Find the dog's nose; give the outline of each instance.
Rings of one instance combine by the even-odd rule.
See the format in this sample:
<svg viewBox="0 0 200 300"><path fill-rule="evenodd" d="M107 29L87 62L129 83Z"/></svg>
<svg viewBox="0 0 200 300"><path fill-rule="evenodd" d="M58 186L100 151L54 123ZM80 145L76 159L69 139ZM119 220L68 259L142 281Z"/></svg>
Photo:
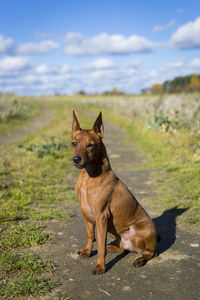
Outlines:
<svg viewBox="0 0 200 300"><path fill-rule="evenodd" d="M77 164L81 161L81 157L78 155L77 155L73 157L73 160L75 164Z"/></svg>

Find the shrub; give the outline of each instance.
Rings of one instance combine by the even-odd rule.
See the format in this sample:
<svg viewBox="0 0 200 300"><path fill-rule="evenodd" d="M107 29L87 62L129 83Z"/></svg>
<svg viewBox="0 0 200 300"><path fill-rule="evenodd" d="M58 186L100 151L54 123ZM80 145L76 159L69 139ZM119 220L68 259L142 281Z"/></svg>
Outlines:
<svg viewBox="0 0 200 300"><path fill-rule="evenodd" d="M22 118L26 117L28 111L28 107L26 105L15 98L11 98L8 96L3 95L1 96L0 97L0 122L5 122L11 120L9 119L18 118Z"/></svg>

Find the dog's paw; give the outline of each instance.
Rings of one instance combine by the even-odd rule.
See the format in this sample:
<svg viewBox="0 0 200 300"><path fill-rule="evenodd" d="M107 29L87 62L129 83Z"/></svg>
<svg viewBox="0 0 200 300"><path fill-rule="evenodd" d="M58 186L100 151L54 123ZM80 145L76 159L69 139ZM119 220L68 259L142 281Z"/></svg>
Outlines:
<svg viewBox="0 0 200 300"><path fill-rule="evenodd" d="M134 259L133 266L139 268L145 265L146 264L146 260L144 258L140 257L141 258L137 258L135 261Z"/></svg>
<svg viewBox="0 0 200 300"><path fill-rule="evenodd" d="M77 252L77 255L78 253L81 257L85 258L89 258L91 255L91 251L90 251L87 249L83 249Z"/></svg>
<svg viewBox="0 0 200 300"><path fill-rule="evenodd" d="M97 264L93 270L92 274L95 275L99 275L105 273L106 269L105 266L103 266L99 264Z"/></svg>

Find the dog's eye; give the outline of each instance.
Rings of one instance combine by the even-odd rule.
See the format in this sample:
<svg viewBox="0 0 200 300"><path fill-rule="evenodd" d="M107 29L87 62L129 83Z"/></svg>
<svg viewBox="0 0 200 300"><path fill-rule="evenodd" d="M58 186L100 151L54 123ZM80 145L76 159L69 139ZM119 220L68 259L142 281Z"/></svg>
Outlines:
<svg viewBox="0 0 200 300"><path fill-rule="evenodd" d="M76 142L72 142L72 146L74 147L78 144Z"/></svg>
<svg viewBox="0 0 200 300"><path fill-rule="evenodd" d="M95 147L93 146L96 145L91 143L87 145L87 148L90 148Z"/></svg>

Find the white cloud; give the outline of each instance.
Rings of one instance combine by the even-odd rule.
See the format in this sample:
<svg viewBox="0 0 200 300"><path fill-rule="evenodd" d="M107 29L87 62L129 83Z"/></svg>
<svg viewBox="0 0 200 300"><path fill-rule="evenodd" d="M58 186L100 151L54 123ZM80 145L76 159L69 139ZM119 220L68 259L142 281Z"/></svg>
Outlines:
<svg viewBox="0 0 200 300"><path fill-rule="evenodd" d="M193 22L189 22L186 24L180 27L175 31L171 37L170 42L171 45L178 48L185 49L196 48L200 48L200 17L199 17Z"/></svg>
<svg viewBox="0 0 200 300"><path fill-rule="evenodd" d="M35 67L35 73L40 74L62 74L68 72L70 69L71 68L67 65L66 64L62 65L56 65L54 66L46 64L42 64Z"/></svg>
<svg viewBox="0 0 200 300"><path fill-rule="evenodd" d="M190 61L183 58L177 58L177 60L167 62L153 68L143 65L140 68L141 62L138 60L131 60L119 65L114 63L112 60L105 58L94 60L89 63L81 65L77 67L72 67L65 64L61 65L42 64L34 66L30 59L21 57L6 57L0 61L1 70L0 77L0 91L7 92L16 92L22 94L36 95L37 94L50 94L55 92L71 94L80 90L83 90L87 92L103 92L109 90L115 87L131 93L138 92L141 88L150 86L154 83L161 82L161 83L168 79L172 79L177 76L182 76L193 73L200 65L200 58L196 58Z"/></svg>
<svg viewBox="0 0 200 300"><path fill-rule="evenodd" d="M16 48L15 52L18 54L37 54L41 55L46 54L52 51L53 50L57 49L59 46L59 44L54 41L50 40L46 40L48 41L43 41L37 44L32 43L28 43L22 44L16 47Z"/></svg>
<svg viewBox="0 0 200 300"><path fill-rule="evenodd" d="M140 67L141 63L141 61L137 60L131 60L133 61L128 61L125 65L125 67L136 69Z"/></svg>
<svg viewBox="0 0 200 300"><path fill-rule="evenodd" d="M104 58L99 58L101 59L98 59L89 63L84 66L83 67L84 70L90 70L107 69L111 69L115 67L115 65L112 60Z"/></svg>
<svg viewBox="0 0 200 300"><path fill-rule="evenodd" d="M88 55L111 54L127 54L144 52L148 52L152 50L155 46L154 42L149 41L143 37L138 36L136 35L132 35L128 37L123 36L118 34L114 35L108 35L107 33L103 33L99 35L93 37L89 39L84 38L83 36L78 33L71 33L66 34L65 41L66 45L65 50L67 54L72 55Z"/></svg>
<svg viewBox="0 0 200 300"><path fill-rule="evenodd" d="M196 58L192 60L189 65L194 68L200 68L200 58Z"/></svg>
<svg viewBox="0 0 200 300"><path fill-rule="evenodd" d="M13 57L9 56L0 60L0 74L1 76L14 75L20 72L27 71L25 70L31 69L32 65L32 63L30 59L25 57L19 57L21 56Z"/></svg>
<svg viewBox="0 0 200 300"><path fill-rule="evenodd" d="M52 69L48 66L50 65L44 64L40 65L39 65L35 67L35 72L38 74L43 74L52 73Z"/></svg>
<svg viewBox="0 0 200 300"><path fill-rule="evenodd" d="M13 44L13 40L10 38L4 38L4 36L2 35L0 35L0 53L5 53L11 48Z"/></svg>
<svg viewBox="0 0 200 300"><path fill-rule="evenodd" d="M157 32L161 32L175 25L176 21L174 20L172 20L166 24L162 25L157 25L153 28L153 32L156 33Z"/></svg>
<svg viewBox="0 0 200 300"><path fill-rule="evenodd" d="M80 66L76 68L73 68L66 65L62 66L56 65L53 66L48 64L38 65L29 69L22 71L22 67L18 66L18 73L12 73L16 76L0 76L0 90L6 92L17 92L21 94L42 94L40 93L48 94L56 92L66 93L70 94L78 91L82 89L88 92L100 92L111 89L114 87L118 87L125 90L128 85L136 79L134 72L128 72L133 70L124 66L118 67L110 60L104 59L102 60L97 60L93 61L89 64Z"/></svg>
<svg viewBox="0 0 200 300"><path fill-rule="evenodd" d="M65 37L64 40L64 42L67 44L72 44L70 43L77 44L81 42L82 42L83 38L84 37L80 34L76 32L68 32Z"/></svg>
<svg viewBox="0 0 200 300"><path fill-rule="evenodd" d="M186 61L184 60L175 60L177 61L172 61L167 63L166 66L169 68L175 69L179 69L185 67L186 65Z"/></svg>

